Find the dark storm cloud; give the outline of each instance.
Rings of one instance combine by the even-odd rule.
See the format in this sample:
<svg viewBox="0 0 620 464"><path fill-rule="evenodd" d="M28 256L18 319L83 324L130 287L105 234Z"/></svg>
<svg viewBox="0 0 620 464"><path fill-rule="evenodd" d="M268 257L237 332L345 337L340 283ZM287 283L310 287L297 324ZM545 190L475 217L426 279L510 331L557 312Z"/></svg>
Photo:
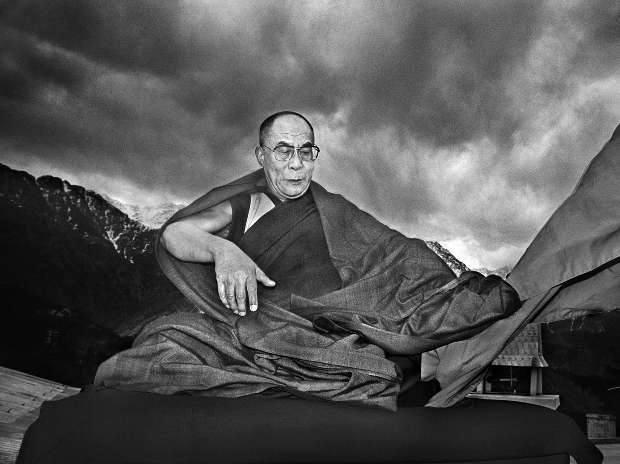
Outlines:
<svg viewBox="0 0 620 464"><path fill-rule="evenodd" d="M499 262L527 241L554 207L566 195L586 163L616 124L620 109L613 90L619 70L619 6L614 2L467 1L349 1L262 1L24 0L5 3L0 12L0 149L5 162L24 159L23 165L57 166L62 173L75 173L75 180L127 185L128 190L167 194L188 199L255 166L251 155L259 122L274 110L291 109L307 113L315 124L322 151L318 179L410 234L450 240L461 237ZM497 197L509 197L520 214L498 207Z"/></svg>
<svg viewBox="0 0 620 464"><path fill-rule="evenodd" d="M24 0L6 3L1 14L6 25L33 35L43 41L52 43L62 48L75 51L94 61L105 63L111 66L129 70L140 70L164 74L176 74L188 60L188 56L192 53L191 43L181 43L178 34L178 17L180 10L178 1L116 0L103 1L93 0Z"/></svg>
<svg viewBox="0 0 620 464"><path fill-rule="evenodd" d="M202 24L188 26L178 2L142 1L68 1L18 2L5 13L7 24L60 47L78 53L95 62L128 71L141 71L170 78L171 94L184 110L200 115L208 113L215 126L208 139L224 153L233 147L226 140L252 130L266 112L293 104L296 108L329 114L346 101L351 103L351 126L356 133L378 126L395 126L442 144L451 144L472 138L483 132L506 138L518 124L516 115L501 110L505 107L500 81L521 59L535 34L538 22L539 2L514 2L463 4L452 2L393 2L382 4L364 3L358 10L378 11L379 28L348 56L337 56L343 63L331 68L311 49L323 32L331 33L335 48L339 47L338 24L331 18L306 16L303 4L258 2L256 8L241 11L236 30L217 30L219 16L226 16L225 4L192 4L203 16ZM381 30L393 30L398 40L386 39ZM298 28L312 27L305 35L298 34ZM245 27L254 30L249 38ZM292 65L286 62L287 56L295 61Z"/></svg>
<svg viewBox="0 0 620 464"><path fill-rule="evenodd" d="M601 1L597 2L585 3L576 8L571 19L579 25L584 35L577 48L573 62L576 71L586 74L591 74L599 78L603 74L609 74L617 72L617 61L613 59L618 57L620 50L620 3L613 1Z"/></svg>
<svg viewBox="0 0 620 464"><path fill-rule="evenodd" d="M73 62L70 57L63 53L42 46L34 40L9 28L0 26L0 95L8 99L18 101L31 101L37 98L40 90L44 87L49 85L59 87L69 91L73 91L80 87L88 76L87 70Z"/></svg>
<svg viewBox="0 0 620 464"><path fill-rule="evenodd" d="M290 9L285 4L258 2L256 10L238 19L257 28L256 44L252 53L246 48L243 23L237 32L221 30L214 10L226 16L226 4L188 2L199 10L203 22L186 29L187 23L181 15L184 11L179 1L114 0L110 2L58 0L54 1L21 1L5 7L3 14L5 25L29 34L38 39L80 54L94 62L127 72L139 71L173 79L170 86L182 107L195 113L213 112L224 126L243 123L245 118L255 124L255 114L265 112L265 105L275 105L290 98L293 93L302 104L322 109L326 93L319 85L330 83L325 80L321 64L303 57L304 43L292 44L290 38L294 33L295 24L291 22ZM299 60L299 78L291 80L290 76L281 73L283 67L279 61L284 53L294 54Z"/></svg>
<svg viewBox="0 0 620 464"><path fill-rule="evenodd" d="M216 15L226 15L226 5L189 3L202 15L202 23L189 25L181 13L187 13L178 2L144 1L68 1L21 1L5 9L3 17L7 26L29 34L32 38L81 55L92 62L120 72L140 72L161 77L169 87L168 95L178 103L181 111L189 111L197 117L208 115L212 125L207 139L213 150L227 155L232 148L231 141L254 130L258 120L285 102L292 101L298 107L329 112L334 110L336 103L325 89L334 89L341 84L335 79L326 79L322 64L305 55L303 43L291 43L290 38L294 33L287 6L267 3L259 4L255 11L239 18L256 29L256 42L250 51L242 23L237 31L223 31ZM292 78L280 61L285 54L293 55L298 59L296 76ZM121 111L122 103L115 108Z"/></svg>
<svg viewBox="0 0 620 464"><path fill-rule="evenodd" d="M481 133L494 135L503 140L508 137L518 124L518 116L506 111L502 82L512 69L520 65L538 31L541 2L514 2L412 2L399 5L410 11L411 20L402 27L400 40L391 47L371 49L351 72L351 79L359 71L360 79L354 80L359 97L355 102L355 126L373 124L382 121L395 124L440 145L456 143L476 137ZM371 63L370 72L365 72L365 66Z"/></svg>

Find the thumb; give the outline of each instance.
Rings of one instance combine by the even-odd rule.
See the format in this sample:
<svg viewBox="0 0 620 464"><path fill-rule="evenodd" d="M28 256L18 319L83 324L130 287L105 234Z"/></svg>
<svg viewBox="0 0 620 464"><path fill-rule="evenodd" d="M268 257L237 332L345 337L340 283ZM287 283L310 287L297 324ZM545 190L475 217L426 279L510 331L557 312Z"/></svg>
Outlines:
<svg viewBox="0 0 620 464"><path fill-rule="evenodd" d="M276 282L271 279L257 266L256 269L256 279L264 285L267 286L272 287L276 285Z"/></svg>

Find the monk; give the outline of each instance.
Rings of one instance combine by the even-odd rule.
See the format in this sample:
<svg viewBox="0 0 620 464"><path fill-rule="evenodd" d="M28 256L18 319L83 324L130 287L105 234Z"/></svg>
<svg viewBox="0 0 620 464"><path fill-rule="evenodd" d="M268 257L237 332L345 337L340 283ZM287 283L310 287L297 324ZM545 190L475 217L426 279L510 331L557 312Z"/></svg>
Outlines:
<svg viewBox="0 0 620 464"><path fill-rule="evenodd" d="M500 278L467 271L458 277L422 240L409 238L387 227L340 196L325 190L311 179L320 150L315 143L313 126L302 114L286 111L271 115L260 125L255 157L261 169L210 192L176 214L162 228L156 250L161 269L198 309L196 314L181 313L159 319L148 325L137 338L132 349L110 358L97 370L96 383L113 387L169 393L185 392L234 397L278 391L396 409L397 396L420 380L420 354L477 333L516 310L520 302L516 291Z"/></svg>
<svg viewBox="0 0 620 464"><path fill-rule="evenodd" d="M162 242L168 251L179 260L214 264L219 296L223 304L235 314L245 317L247 309L255 312L258 308L258 294L281 300L277 295L287 297L293 290L301 296L315 296L340 288L341 284L338 274L329 259L325 240L309 189L319 149L314 143L314 131L307 119L301 115L293 112L281 112L271 116L262 123L259 130L259 144L255 150L256 159L264 171L267 188L264 192L241 195L226 200L197 214L169 225L162 234ZM278 204L290 201L305 205L302 212L313 217L306 220L300 241L293 243L288 250L294 256L287 256L273 267L273 272L278 275L278 290L274 289L276 282L265 273L248 254L249 245L240 239L247 229ZM213 234L232 225L230 240ZM267 288L258 291L259 282ZM253 213L248 217L250 208Z"/></svg>
<svg viewBox="0 0 620 464"><path fill-rule="evenodd" d="M196 308L196 313L178 313L160 318L145 326L130 349L111 357L99 367L94 384L117 388L170 394L184 392L208 396L239 397L257 394L298 395L397 410L398 396L421 380L436 380L441 387L425 404L444 408L458 403L476 386L488 366L515 334L530 322L555 320L595 310L617 309L617 280L620 250L620 183L619 131L593 161L575 191L554 214L506 280L469 271L457 276L422 240L406 237L376 220L339 195L328 192L311 178L319 153L311 123L301 114L287 111L269 116L260 126L255 156L261 169L212 190L174 215L161 229L155 252L162 270Z"/></svg>

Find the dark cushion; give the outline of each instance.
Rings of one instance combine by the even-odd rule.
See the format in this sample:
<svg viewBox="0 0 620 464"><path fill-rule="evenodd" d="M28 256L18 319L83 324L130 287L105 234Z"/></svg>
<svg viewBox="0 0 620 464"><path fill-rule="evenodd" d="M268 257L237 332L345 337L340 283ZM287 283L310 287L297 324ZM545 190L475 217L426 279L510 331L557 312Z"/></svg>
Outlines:
<svg viewBox="0 0 620 464"><path fill-rule="evenodd" d="M104 389L87 391L66 399L44 403L39 419L27 431L17 464L34 463L286 463L403 463L445 462L526 463L551 464L568 462L567 453L575 456L580 464L600 463L603 458L570 418L560 413L540 407L517 403L493 401L466 401L462 405L446 409L403 407L396 412L311 400L255 397L239 399L212 398L193 396L171 396Z"/></svg>

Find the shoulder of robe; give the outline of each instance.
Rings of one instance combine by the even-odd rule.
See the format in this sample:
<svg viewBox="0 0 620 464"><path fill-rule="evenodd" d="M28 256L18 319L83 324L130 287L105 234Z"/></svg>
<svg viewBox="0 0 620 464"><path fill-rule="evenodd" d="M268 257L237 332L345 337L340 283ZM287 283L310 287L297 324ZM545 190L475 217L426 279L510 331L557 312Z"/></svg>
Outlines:
<svg viewBox="0 0 620 464"><path fill-rule="evenodd" d="M311 186L313 195L323 222L325 228L333 227L333 228L363 236L363 241L372 241L387 232L398 233L382 223L370 214L362 210L353 203L341 195L330 192L314 181Z"/></svg>
<svg viewBox="0 0 620 464"><path fill-rule="evenodd" d="M197 199L189 205L176 212L162 227L162 229L171 223L196 214L221 203L239 194L246 192L250 192L264 187L265 183L263 170L259 169L251 173L222 186L216 187Z"/></svg>

